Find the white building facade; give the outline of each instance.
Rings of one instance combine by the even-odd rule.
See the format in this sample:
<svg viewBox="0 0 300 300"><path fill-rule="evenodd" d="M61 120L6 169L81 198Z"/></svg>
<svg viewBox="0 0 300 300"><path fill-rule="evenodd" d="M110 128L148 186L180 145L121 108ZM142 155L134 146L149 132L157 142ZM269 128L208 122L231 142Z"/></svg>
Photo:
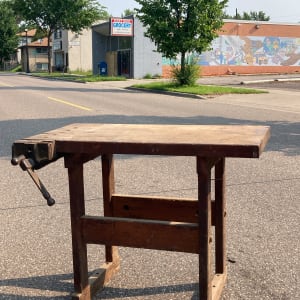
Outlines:
<svg viewBox="0 0 300 300"><path fill-rule="evenodd" d="M141 22L133 16L122 18L111 18L109 21L100 23L82 31L78 34L65 30L55 32L52 42L53 56L53 69L59 71L91 71L95 74L100 74L100 65L107 65L106 75L110 76L124 76L130 78L142 78L147 75L155 76L161 76L162 72L162 55L156 51L155 44L148 38L144 37L144 28Z"/></svg>

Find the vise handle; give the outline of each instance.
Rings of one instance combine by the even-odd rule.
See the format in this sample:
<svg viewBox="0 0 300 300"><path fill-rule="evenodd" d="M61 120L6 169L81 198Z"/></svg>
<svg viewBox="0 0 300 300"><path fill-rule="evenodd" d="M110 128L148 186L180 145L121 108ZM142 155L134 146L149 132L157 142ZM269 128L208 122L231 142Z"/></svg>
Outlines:
<svg viewBox="0 0 300 300"><path fill-rule="evenodd" d="M51 206L55 204L55 201L51 196L42 182L38 176L36 172L34 172L35 163L33 159L29 158L27 158L23 155L20 155L16 157L13 157L11 161L12 165L19 165L23 171L27 171L27 172L30 176L38 188L45 199L46 199L48 206Z"/></svg>

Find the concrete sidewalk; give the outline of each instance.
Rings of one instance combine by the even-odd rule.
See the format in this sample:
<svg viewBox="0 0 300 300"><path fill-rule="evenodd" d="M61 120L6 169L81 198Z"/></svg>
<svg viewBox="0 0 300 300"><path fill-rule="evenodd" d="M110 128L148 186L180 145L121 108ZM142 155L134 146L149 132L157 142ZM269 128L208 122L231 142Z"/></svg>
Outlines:
<svg viewBox="0 0 300 300"><path fill-rule="evenodd" d="M253 75L237 75L215 76L209 76L203 77L197 80L197 83L201 84L218 85L240 85L244 82L258 82L273 81L278 79L280 80L284 79L285 80L300 80L300 74L275 74ZM125 81L112 81L108 82L106 81L91 83L87 84L94 84L113 87L116 88L124 88L129 87L135 84L145 83L159 81L164 80L169 81L169 79L129 79Z"/></svg>

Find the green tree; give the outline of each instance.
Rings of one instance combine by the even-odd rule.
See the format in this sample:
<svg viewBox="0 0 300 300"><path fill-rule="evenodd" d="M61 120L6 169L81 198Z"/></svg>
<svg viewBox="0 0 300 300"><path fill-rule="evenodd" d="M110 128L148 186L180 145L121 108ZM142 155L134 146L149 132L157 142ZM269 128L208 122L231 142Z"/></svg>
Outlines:
<svg viewBox="0 0 300 300"><path fill-rule="evenodd" d="M18 46L18 38L17 34L18 28L14 12L10 6L10 1L0 1L0 66L2 66L5 60L9 59L11 54L15 53Z"/></svg>
<svg viewBox="0 0 300 300"><path fill-rule="evenodd" d="M259 12L253 11L248 12L243 12L243 14L239 14L238 12L233 16L229 15L226 13L224 13L223 18L226 19L231 19L244 20L263 21L268 21L270 20L270 16L268 16L262 11L257 11Z"/></svg>
<svg viewBox="0 0 300 300"><path fill-rule="evenodd" d="M185 71L188 63L188 54L194 51L201 53L209 48L212 40L217 36L217 32L223 25L222 17L224 8L228 0L219 1L217 0L135 0L141 7L136 9L137 15L146 28L145 35L155 42L158 51L168 58L174 58L180 54L180 68L181 74L179 84L185 84L185 74L191 73Z"/></svg>
<svg viewBox="0 0 300 300"><path fill-rule="evenodd" d="M22 20L26 22L29 25L34 25L48 37L48 71L51 72L51 60L50 41L52 34L56 31L65 29L80 33L82 29L90 27L94 22L101 19L106 13L105 7L99 4L98 0L12 0L14 3L14 7L16 14L20 16Z"/></svg>
<svg viewBox="0 0 300 300"><path fill-rule="evenodd" d="M135 11L130 9L125 9L121 16L124 17L131 15L134 15Z"/></svg>
<svg viewBox="0 0 300 300"><path fill-rule="evenodd" d="M102 10L101 16L101 20L107 20L108 21L111 16L107 10Z"/></svg>

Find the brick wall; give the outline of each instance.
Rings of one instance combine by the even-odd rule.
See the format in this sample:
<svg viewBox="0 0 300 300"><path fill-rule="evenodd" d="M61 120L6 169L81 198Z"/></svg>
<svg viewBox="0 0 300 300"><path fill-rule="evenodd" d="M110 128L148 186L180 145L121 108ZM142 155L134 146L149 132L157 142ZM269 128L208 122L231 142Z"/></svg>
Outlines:
<svg viewBox="0 0 300 300"><path fill-rule="evenodd" d="M212 42L212 50L199 55L193 54L201 66L201 73L206 76L213 75L240 74L277 73L295 73L300 72L300 24L285 24L266 22L256 22L232 20L225 20L223 27L219 34L219 37ZM164 63L163 68L163 77L169 77L171 68L168 63Z"/></svg>

